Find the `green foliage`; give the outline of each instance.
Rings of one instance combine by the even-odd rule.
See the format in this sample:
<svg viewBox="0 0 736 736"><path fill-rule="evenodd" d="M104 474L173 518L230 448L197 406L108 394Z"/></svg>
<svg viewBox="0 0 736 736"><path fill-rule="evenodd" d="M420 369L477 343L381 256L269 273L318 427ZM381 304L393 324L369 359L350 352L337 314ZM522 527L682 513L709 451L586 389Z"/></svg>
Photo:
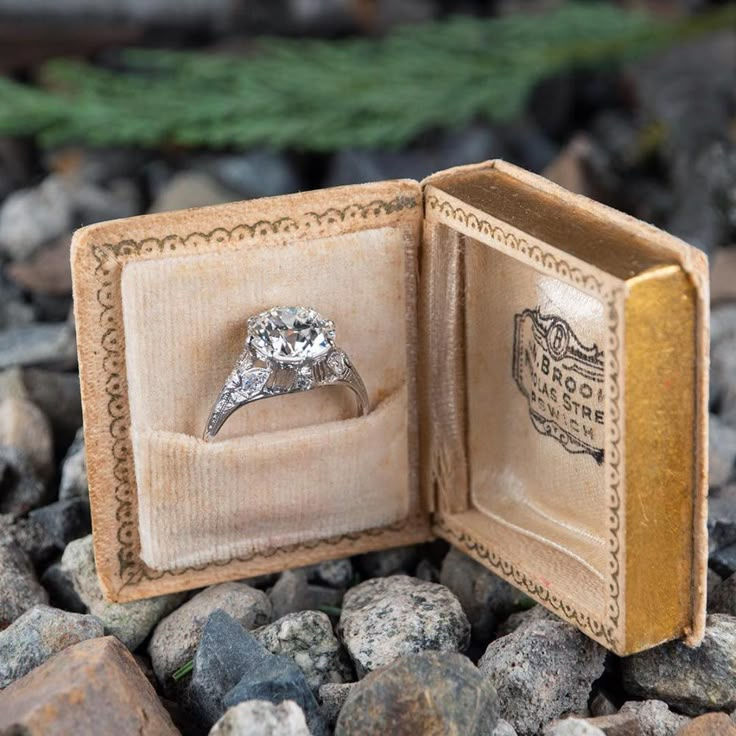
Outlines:
<svg viewBox="0 0 736 736"><path fill-rule="evenodd" d="M129 50L122 53L122 67L115 70L69 60L50 61L42 70L42 88L33 88L0 78L0 134L38 135L43 145L79 142L91 145L246 147L257 145L325 152L344 147L399 147L413 140L421 133L439 128L454 128L479 118L495 121L510 120L521 112L533 86L543 78L572 66L614 63L633 57L662 44L716 24L715 18L689 25L666 23L642 13L626 11L609 3L570 2L544 16L521 16L484 20L461 17L398 29L380 40L352 39L343 41L260 39L251 55L235 57L197 52Z"/></svg>

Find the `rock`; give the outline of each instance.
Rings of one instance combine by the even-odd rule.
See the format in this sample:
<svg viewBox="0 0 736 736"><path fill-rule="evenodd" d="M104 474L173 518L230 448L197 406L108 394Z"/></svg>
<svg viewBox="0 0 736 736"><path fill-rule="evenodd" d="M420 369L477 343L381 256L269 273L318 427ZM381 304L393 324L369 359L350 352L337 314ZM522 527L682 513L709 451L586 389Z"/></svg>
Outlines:
<svg viewBox="0 0 736 736"><path fill-rule="evenodd" d="M516 732L509 722L503 719L499 719L495 728L492 733L492 736L517 736Z"/></svg>
<svg viewBox="0 0 736 736"><path fill-rule="evenodd" d="M195 655L193 671L188 695L191 709L202 724L209 727L222 716L227 708L247 700L267 700L274 703L292 699L304 710L310 729L319 736L324 730L316 701L301 671L291 660L271 654L248 632L236 621L221 610L215 610L207 620Z"/></svg>
<svg viewBox="0 0 736 736"><path fill-rule="evenodd" d="M320 712L323 719L329 728L335 729L334 727L340 712L351 691L355 686L356 683L326 683L319 688L318 699L320 706Z"/></svg>
<svg viewBox="0 0 736 736"><path fill-rule="evenodd" d="M717 585L709 596L709 605L708 610L712 613L728 614L736 618L736 574L733 574Z"/></svg>
<svg viewBox="0 0 736 736"><path fill-rule="evenodd" d="M91 524L89 504L86 499L78 497L60 500L52 504L31 511L28 518L44 527L50 537L56 541L62 551L70 541L88 535L91 531Z"/></svg>
<svg viewBox="0 0 736 736"><path fill-rule="evenodd" d="M366 736L390 734L394 736L413 736L417 734L462 734L466 736L492 736L498 719L498 701L494 689L467 658L455 652L424 652L419 654L400 657L387 667L370 673L353 687L340 713L335 730L335 736Z"/></svg>
<svg viewBox="0 0 736 736"><path fill-rule="evenodd" d="M85 613L87 608L77 593L71 579L61 568L61 564L57 562L49 566L44 572L41 577L41 583L48 593L52 605L65 610L77 613Z"/></svg>
<svg viewBox="0 0 736 736"><path fill-rule="evenodd" d="M252 700L240 703L228 709L222 717L209 732L209 736L310 736L303 711L296 703L290 700L286 700L276 705L268 701L260 700Z"/></svg>
<svg viewBox="0 0 736 736"><path fill-rule="evenodd" d="M342 558L344 559L330 560L322 562L307 568L307 575L309 582L316 582L321 583L329 587L339 589L345 589L350 585L354 577L354 571L350 558Z"/></svg>
<svg viewBox="0 0 736 736"><path fill-rule="evenodd" d="M0 273L0 330L21 327L29 324L35 320L35 313L33 307L27 303L21 289L14 283L7 280L4 273Z"/></svg>
<svg viewBox="0 0 736 736"><path fill-rule="evenodd" d="M300 668L313 691L317 691L321 685L328 683L342 683L352 679L350 666L347 657L334 633L328 615L318 611L304 611L286 615L273 623L253 632L255 638L272 654L289 657Z"/></svg>
<svg viewBox="0 0 736 736"><path fill-rule="evenodd" d="M709 422L709 484L713 487L720 487L726 484L732 477L734 473L734 464L736 460L736 430L726 424L715 415L711 414Z"/></svg>
<svg viewBox="0 0 736 736"><path fill-rule="evenodd" d="M713 593L718 586L722 582L722 578L713 570L708 567L707 574L706 588L707 590L707 608L708 612L712 612L711 609L712 597Z"/></svg>
<svg viewBox="0 0 736 736"><path fill-rule="evenodd" d="M713 614L707 617L705 636L701 645L696 648L689 647L680 641L670 642L622 660L623 681L626 692L639 697L659 699L681 712L691 715L696 715L709 710L732 710L736 705L736 618L723 614Z"/></svg>
<svg viewBox="0 0 736 736"><path fill-rule="evenodd" d="M29 258L43 245L67 232L72 224L72 210L68 193L60 177L51 174L37 187L19 190L9 195L0 209L0 252L12 260L19 261Z"/></svg>
<svg viewBox="0 0 736 736"><path fill-rule="evenodd" d="M171 211L196 207L215 205L235 201L240 198L236 194L227 190L205 173L194 171L184 171L174 175L155 199L149 210L152 213Z"/></svg>
<svg viewBox="0 0 736 736"><path fill-rule="evenodd" d="M557 721L544 729L544 736L606 736L605 732L585 720L576 718L570 718Z"/></svg>
<svg viewBox="0 0 736 736"><path fill-rule="evenodd" d="M415 578L428 582L440 582L440 572L434 567L430 561L426 559L421 559L417 565L414 574Z"/></svg>
<svg viewBox="0 0 736 736"><path fill-rule="evenodd" d="M17 518L12 514L0 514L0 544L15 543L26 553L35 566L43 567L60 551L57 542L49 536L45 528L36 522L28 518Z"/></svg>
<svg viewBox="0 0 736 736"><path fill-rule="evenodd" d="M60 500L77 497L88 499L89 495L86 467L86 458L83 429L81 426L76 434L74 441L68 450L62 464L59 494Z"/></svg>
<svg viewBox="0 0 736 736"><path fill-rule="evenodd" d="M104 624L106 633L112 634L122 641L131 651L136 649L146 638L157 623L175 608L183 599L183 594L171 594L125 603L114 603L106 601L103 596L96 573L91 535L69 542L62 557L61 570L72 579L76 592L92 614L98 617Z"/></svg>
<svg viewBox="0 0 736 736"><path fill-rule="evenodd" d="M713 489L709 492L708 503L708 539L710 552L714 552L736 543L736 484L730 484L723 487Z"/></svg>
<svg viewBox="0 0 736 736"><path fill-rule="evenodd" d="M722 247L718 246L714 251L709 259L710 271L710 291L711 303L728 302L736 299L736 250L732 247Z"/></svg>
<svg viewBox="0 0 736 736"><path fill-rule="evenodd" d="M132 181L125 179L114 179L105 183L105 187L80 180L77 181L72 193L73 204L79 216L79 225L85 225L108 220L130 217L141 213L142 207L140 194L138 188Z"/></svg>
<svg viewBox="0 0 736 736"><path fill-rule="evenodd" d="M301 190L299 178L287 158L282 154L265 150L254 150L243 154L215 156L208 158L200 164L230 191L235 192L245 198L252 198L281 195Z"/></svg>
<svg viewBox="0 0 736 736"><path fill-rule="evenodd" d="M0 630L4 629L35 605L48 603L48 596L37 579L30 559L17 544L13 543L0 544L0 594Z"/></svg>
<svg viewBox="0 0 736 736"><path fill-rule="evenodd" d="M36 605L17 619L6 629L0 632L0 689L7 687L10 683L22 677L61 650L84 640L104 636L103 624L93 616L70 613L44 605Z"/></svg>
<svg viewBox="0 0 736 736"><path fill-rule="evenodd" d="M712 342L711 349L710 376L710 397L711 407L718 408L720 420L732 427L736 428L736 424L732 413L725 414L723 410L727 407L731 407L736 399L736 382L734 378L736 367L736 333L722 327L724 333L719 339Z"/></svg>
<svg viewBox="0 0 736 736"><path fill-rule="evenodd" d="M354 663L359 677L377 668L387 665L399 656L431 650L451 652L465 649L469 641L470 625L457 598L444 586L400 575L371 579L349 590L345 596L339 624L339 633Z"/></svg>
<svg viewBox="0 0 736 736"><path fill-rule="evenodd" d="M143 736L178 736L178 733L151 686L123 645L114 636L86 640L64 649L28 674L0 692L0 732L39 736L50 734L139 734Z"/></svg>
<svg viewBox="0 0 736 736"><path fill-rule="evenodd" d="M416 566L418 558L418 552L416 546L406 546L363 554L355 558L355 564L366 578L385 577L398 574L412 574Z"/></svg>
<svg viewBox="0 0 736 736"><path fill-rule="evenodd" d="M560 621L559 617L555 616L552 612L540 605L537 604L528 609L511 614L499 627L496 632L496 638L502 637L515 631L523 626L541 621Z"/></svg>
<svg viewBox="0 0 736 736"><path fill-rule="evenodd" d="M50 425L43 413L35 404L28 400L13 398L8 398L0 401L0 443L20 450L28 460L39 477L47 480L53 471L53 441Z"/></svg>
<svg viewBox="0 0 736 736"><path fill-rule="evenodd" d="M72 290L70 255L71 235L66 233L39 251L28 261L11 263L7 269L8 276L17 284L28 290L38 293L61 296L71 294Z"/></svg>
<svg viewBox="0 0 736 736"><path fill-rule="evenodd" d="M736 572L736 544L732 544L719 549L712 553L709 558L709 565L717 574L724 578L729 577Z"/></svg>
<svg viewBox="0 0 736 736"><path fill-rule="evenodd" d="M607 716L617 713L619 709L609 695L603 691L598 691L591 700L590 705L590 709L591 715L595 717L600 716Z"/></svg>
<svg viewBox="0 0 736 736"><path fill-rule="evenodd" d="M586 133L576 133L567 144L549 164L542 174L547 178L572 192L603 201L605 196L601 186L601 176L597 175L597 169L605 169L604 163L608 162L601 161L602 155L595 142Z"/></svg>
<svg viewBox="0 0 736 736"><path fill-rule="evenodd" d="M43 412L50 421L58 446L62 450L70 445L77 431L82 426L82 418L79 376L75 373L67 373L37 368L23 370L23 381L29 397Z"/></svg>
<svg viewBox="0 0 736 736"><path fill-rule="evenodd" d="M529 598L456 548L451 548L443 560L440 576L440 582L452 591L458 598L470 622L474 639L484 642L489 641L499 622L505 619L512 613L522 608L528 608L533 604Z"/></svg>
<svg viewBox="0 0 736 736"><path fill-rule="evenodd" d="M560 620L530 618L511 633L492 642L479 662L480 670L497 691L501 714L521 736L538 733L545 724L568 713L585 713L593 683L603 674L606 651L572 626Z"/></svg>
<svg viewBox="0 0 736 736"><path fill-rule="evenodd" d="M736 726L730 717L725 713L709 713L696 718L685 725L677 732L677 736L736 736Z"/></svg>
<svg viewBox="0 0 736 736"><path fill-rule="evenodd" d="M618 712L623 715L634 715L636 722L636 726L641 736L674 736L680 728L690 721L689 717L672 712L665 702L657 700L647 700L643 701L627 701Z"/></svg>
<svg viewBox="0 0 736 736"><path fill-rule="evenodd" d="M330 588L309 584L306 569L301 569L284 571L268 594L272 605L274 618L280 618L287 614L304 610L317 609L321 606L338 606L342 596L341 592Z"/></svg>
<svg viewBox="0 0 736 736"><path fill-rule="evenodd" d="M43 159L44 167L64 177L100 185L118 178L134 176L139 172L146 160L144 152L131 148L110 148L66 146L43 151Z"/></svg>
<svg viewBox="0 0 736 736"><path fill-rule="evenodd" d="M271 616L271 605L265 593L238 582L228 582L206 588L160 621L156 627L148 647L156 677L160 683L165 684L177 669L193 658L207 619L217 609L224 611L247 630L269 623Z"/></svg>
<svg viewBox="0 0 736 736"><path fill-rule="evenodd" d="M65 370L76 366L76 343L73 329L66 323L34 323L29 325L10 329L0 332L0 369L16 366L41 366Z"/></svg>
<svg viewBox="0 0 736 736"><path fill-rule="evenodd" d="M0 513L20 515L25 514L31 509L44 503L47 494L45 485L38 476L32 463L28 457L22 450L6 445L0 445Z"/></svg>

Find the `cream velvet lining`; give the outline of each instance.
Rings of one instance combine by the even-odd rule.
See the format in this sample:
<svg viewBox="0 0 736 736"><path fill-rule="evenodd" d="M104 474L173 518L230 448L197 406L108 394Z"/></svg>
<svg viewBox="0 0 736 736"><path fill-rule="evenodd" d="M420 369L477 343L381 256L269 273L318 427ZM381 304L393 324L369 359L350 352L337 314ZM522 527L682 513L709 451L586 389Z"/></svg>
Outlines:
<svg viewBox="0 0 736 736"><path fill-rule="evenodd" d="M530 419L528 402L513 378L514 317L527 309L539 308L541 314L562 317L585 345L605 346L606 323L603 303L572 287L477 241L466 240L466 288L467 382L473 397L468 403L468 431L471 505L509 530L527 538L526 545L535 540L567 553L588 570L589 581L597 579L601 594L607 566L607 532L604 464L598 464L590 454L568 452L558 440L539 433ZM564 389L557 385L559 402ZM570 418L562 411L563 422Z"/></svg>
<svg viewBox="0 0 736 736"><path fill-rule="evenodd" d="M140 261L124 266L121 282L132 434L139 512L141 559L152 568L164 570L219 561L285 545L390 524L408 516L410 503L409 390L408 352L411 341L408 326L414 318L413 268L414 248L409 229L384 228L272 247L251 244L241 249ZM199 439L211 406L241 350L248 316L279 304L306 304L336 321L337 343L347 351L365 381L373 410L368 416L354 419L355 401L349 391L336 387L258 402L235 413L211 445Z"/></svg>

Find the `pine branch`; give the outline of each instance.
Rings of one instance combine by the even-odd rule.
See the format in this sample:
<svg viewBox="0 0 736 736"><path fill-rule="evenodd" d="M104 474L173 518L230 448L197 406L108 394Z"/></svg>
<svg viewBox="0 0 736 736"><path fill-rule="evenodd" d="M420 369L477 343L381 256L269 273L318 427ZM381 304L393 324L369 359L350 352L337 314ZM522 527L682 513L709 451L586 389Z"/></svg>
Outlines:
<svg viewBox="0 0 736 736"><path fill-rule="evenodd" d="M129 50L122 53L123 71L65 60L51 62L42 69L43 88L33 88L0 79L0 135L37 135L44 146L80 141L89 145L186 146L247 148L256 145L326 152L344 147L399 147L426 131L459 127L475 119L506 121L520 114L534 85L544 78L574 66L619 63L678 39L736 20L733 5L692 22L665 23L645 14L626 11L608 3L570 2L544 16L518 16L487 20L458 18L399 29L380 40L331 41L262 39L251 57L233 57L195 52Z"/></svg>

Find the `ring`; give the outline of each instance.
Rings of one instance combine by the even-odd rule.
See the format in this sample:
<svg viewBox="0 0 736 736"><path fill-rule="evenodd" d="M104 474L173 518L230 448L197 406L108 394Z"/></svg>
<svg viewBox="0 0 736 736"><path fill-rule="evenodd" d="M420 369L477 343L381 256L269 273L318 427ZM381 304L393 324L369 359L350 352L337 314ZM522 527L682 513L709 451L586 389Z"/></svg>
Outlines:
<svg viewBox="0 0 736 736"><path fill-rule="evenodd" d="M335 324L311 308L300 306L283 306L269 309L248 319L248 332L244 349L220 392L208 419L203 435L203 440L208 441L215 437L226 421L238 408L259 400L292 393L302 392L330 385L340 385L351 389L357 398L359 416L367 413L369 402L365 385L346 353L335 345Z"/></svg>

